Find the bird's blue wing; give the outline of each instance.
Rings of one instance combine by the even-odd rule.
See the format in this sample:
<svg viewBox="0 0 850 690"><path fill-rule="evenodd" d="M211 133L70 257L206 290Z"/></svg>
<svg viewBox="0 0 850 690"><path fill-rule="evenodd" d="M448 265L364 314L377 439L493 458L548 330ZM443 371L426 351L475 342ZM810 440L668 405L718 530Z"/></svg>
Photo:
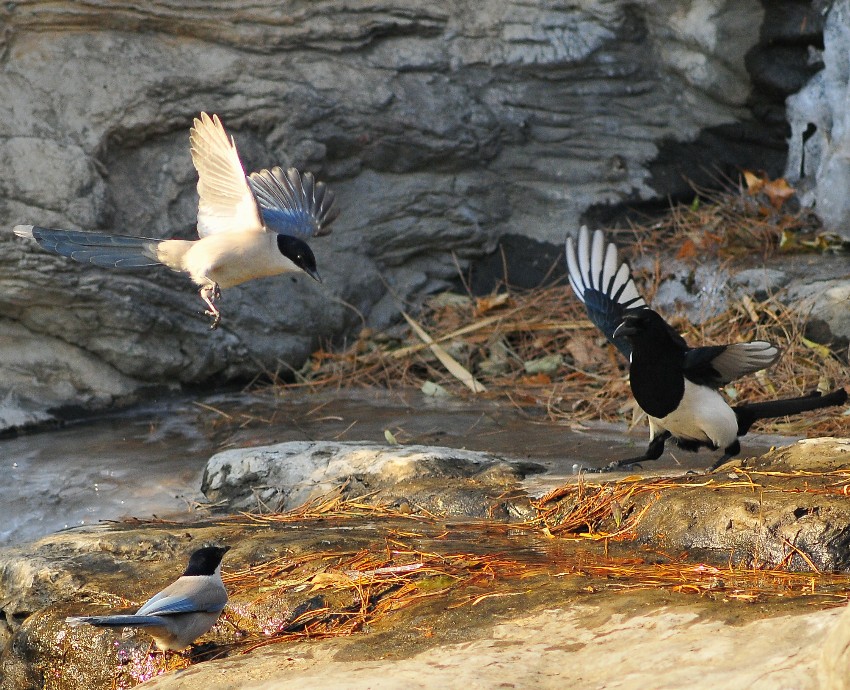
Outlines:
<svg viewBox="0 0 850 690"><path fill-rule="evenodd" d="M145 616L155 616L196 612L200 610L195 600L191 597L176 595L170 596L154 597L147 602L137 611L136 615Z"/></svg>
<svg viewBox="0 0 850 690"><path fill-rule="evenodd" d="M599 229L594 232L592 237L585 226L580 229L577 243L569 236L566 241L566 258L570 284L577 297L584 303L589 318L628 360L631 354L631 346L628 340L622 337L614 338L613 334L628 312L647 308L647 304L638 292L626 263L619 260L616 245L604 242L604 235Z"/></svg>
<svg viewBox="0 0 850 690"><path fill-rule="evenodd" d="M338 215L338 210L334 204L334 194L323 182L316 182L311 172L302 174L295 168L290 168L285 171L276 166L270 170L262 170L251 174L248 179L267 229L277 233L299 236L303 239L328 234L330 230L329 226Z"/></svg>

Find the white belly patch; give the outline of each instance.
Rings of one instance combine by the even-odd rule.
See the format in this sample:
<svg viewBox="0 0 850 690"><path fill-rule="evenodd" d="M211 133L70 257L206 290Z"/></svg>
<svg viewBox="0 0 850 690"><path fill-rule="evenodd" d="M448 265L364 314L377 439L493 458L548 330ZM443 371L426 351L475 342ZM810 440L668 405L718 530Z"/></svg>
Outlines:
<svg viewBox="0 0 850 690"><path fill-rule="evenodd" d="M683 398L676 410L661 419L649 416L652 428L669 431L674 437L705 443L723 450L737 439L738 424L734 411L717 391L698 385L686 380ZM654 437L656 432L651 428Z"/></svg>

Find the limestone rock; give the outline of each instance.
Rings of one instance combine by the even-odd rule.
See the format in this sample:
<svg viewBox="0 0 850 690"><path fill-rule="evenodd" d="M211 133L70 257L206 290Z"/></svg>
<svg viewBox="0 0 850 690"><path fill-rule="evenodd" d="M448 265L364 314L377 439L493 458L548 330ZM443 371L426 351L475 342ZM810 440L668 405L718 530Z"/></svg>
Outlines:
<svg viewBox="0 0 850 690"><path fill-rule="evenodd" d="M848 690L850 686L850 607L845 606L841 614L834 622L824 640L821 653L821 661L819 669L820 690Z"/></svg>
<svg viewBox="0 0 850 690"><path fill-rule="evenodd" d="M835 339L850 340L850 290L850 280L844 279L822 280L809 283L799 284L789 287L787 297L783 298L798 311L807 314L809 318L809 328L819 327L818 340L825 342Z"/></svg>
<svg viewBox="0 0 850 690"><path fill-rule="evenodd" d="M487 515L486 488L500 487L529 473L542 471L543 467L530 463L510 463L486 453L428 446L387 446L363 443L310 442L289 442L271 446L223 451L210 458L204 472L201 490L213 503L226 502L228 510L287 510L342 487L349 495L369 494L373 501L405 501L444 514L462 514L475 517Z"/></svg>
<svg viewBox="0 0 850 690"><path fill-rule="evenodd" d="M850 438L812 438L799 440L794 444L775 449L757 458L749 458L739 462L741 467L784 472L802 471L813 472L827 472L850 468Z"/></svg>
<svg viewBox="0 0 850 690"><path fill-rule="evenodd" d="M844 104L850 92L850 77L847 67L850 50L850 1L839 0L830 4L825 21L823 39L823 52L814 58L824 66L802 89L787 99L788 120L792 128L785 176L800 189L803 203L812 206L826 228L841 235L845 240L850 239L850 205L846 192L850 182L850 164L845 153L850 142L850 117Z"/></svg>

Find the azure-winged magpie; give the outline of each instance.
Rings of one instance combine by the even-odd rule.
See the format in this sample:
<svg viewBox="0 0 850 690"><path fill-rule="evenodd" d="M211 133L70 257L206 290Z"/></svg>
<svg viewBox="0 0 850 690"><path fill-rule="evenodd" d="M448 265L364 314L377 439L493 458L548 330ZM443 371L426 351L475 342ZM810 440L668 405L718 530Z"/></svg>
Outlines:
<svg viewBox="0 0 850 690"><path fill-rule="evenodd" d="M200 295L207 307L206 314L213 317L211 329L218 326L222 317L214 302L220 297L220 289L235 286L250 280L290 272L304 272L321 283L314 254L305 240L330 233L330 225L338 214L333 194L324 183L315 181L312 174L276 167L245 175L233 138L227 135L218 116L201 113L190 131L191 156L198 173L197 241L163 240L144 237L53 229L30 225L18 225L13 230L18 236L36 241L42 248L79 261L112 268L133 268L163 264L173 270L185 273L200 287Z"/></svg>
<svg viewBox="0 0 850 690"><path fill-rule="evenodd" d="M584 304L590 319L629 360L629 383L636 402L649 418L650 442L644 455L610 463L606 470L661 457L666 439L671 438L683 449L695 451L702 447L723 450L723 455L709 468L713 470L740 452L739 436L745 435L756 420L789 415L847 402L847 394L843 387L823 396L817 393L804 397L730 406L716 389L742 376L771 366L780 356L778 348L764 341L692 348L659 314L648 307L636 289L627 264L618 260L616 245L605 242L604 234L598 230L591 235L586 227L581 227L576 244L571 236L566 239L566 257L570 283L575 293Z"/></svg>
<svg viewBox="0 0 850 690"><path fill-rule="evenodd" d="M66 622L73 627L85 624L101 627L125 628L134 627L144 628L154 640L158 648L164 650L178 650L186 647L211 629L218 619L229 598L221 578L221 561L229 546L204 546L192 552L187 568L180 578L152 597L134 614L126 615L67 617Z"/></svg>

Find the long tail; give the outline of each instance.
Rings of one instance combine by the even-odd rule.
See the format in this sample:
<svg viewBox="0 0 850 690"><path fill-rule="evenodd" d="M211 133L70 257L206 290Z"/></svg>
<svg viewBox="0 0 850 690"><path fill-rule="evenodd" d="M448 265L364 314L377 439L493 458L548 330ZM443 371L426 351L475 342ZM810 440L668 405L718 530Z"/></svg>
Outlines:
<svg viewBox="0 0 850 690"><path fill-rule="evenodd" d="M840 388L826 395L822 395L816 392L804 397L786 399L757 403L743 404L733 408L738 421L738 436L743 435L747 433L754 422L760 419L773 418L796 414L807 411L843 404L848 400L848 394L844 388Z"/></svg>
<svg viewBox="0 0 850 690"><path fill-rule="evenodd" d="M83 624L87 624L99 627L139 627L162 626L164 622L161 617L153 616L125 615L113 615L109 616L90 616L70 617L66 618L66 623L72 626L77 626Z"/></svg>
<svg viewBox="0 0 850 690"><path fill-rule="evenodd" d="M12 231L20 237L35 240L42 248L84 263L90 263L98 266L114 268L134 268L161 264L157 257L157 247L160 241L156 239L117 235L108 235L91 232L52 229L29 225L18 225Z"/></svg>

